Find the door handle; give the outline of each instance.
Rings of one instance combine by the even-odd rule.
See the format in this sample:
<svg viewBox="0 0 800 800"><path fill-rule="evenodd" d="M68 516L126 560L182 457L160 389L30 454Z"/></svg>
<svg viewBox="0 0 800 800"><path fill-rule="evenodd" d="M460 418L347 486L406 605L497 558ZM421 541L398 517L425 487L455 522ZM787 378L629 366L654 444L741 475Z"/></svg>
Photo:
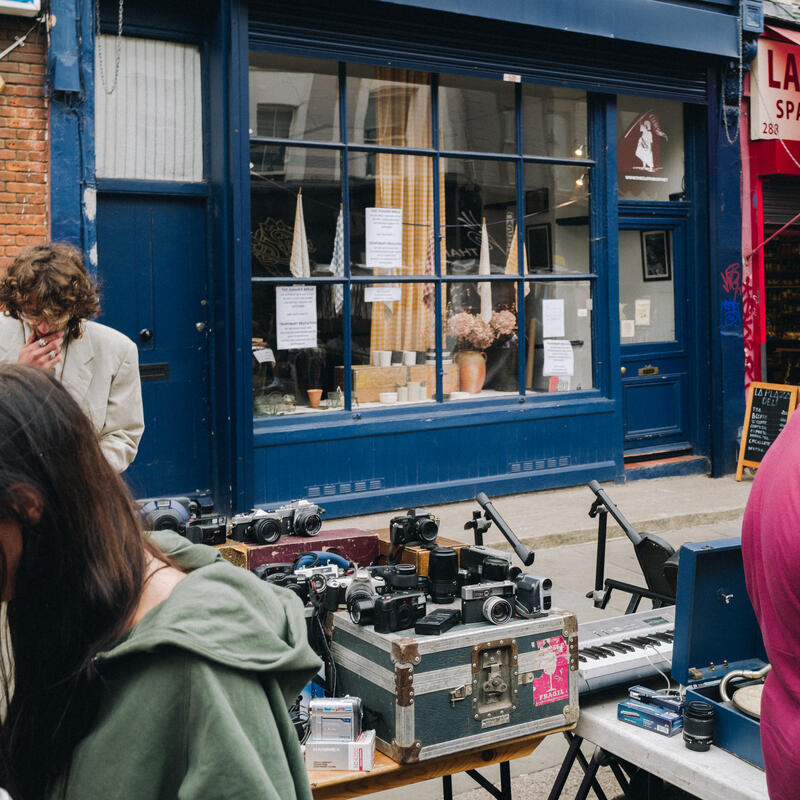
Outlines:
<svg viewBox="0 0 800 800"><path fill-rule="evenodd" d="M622 375L626 374L626 370L627 371L625 366L621 366L620 371L620 372Z"/></svg>
<svg viewBox="0 0 800 800"><path fill-rule="evenodd" d="M147 344L153 339L153 333L150 329L144 328L139 331L138 337L139 341L143 344Z"/></svg>

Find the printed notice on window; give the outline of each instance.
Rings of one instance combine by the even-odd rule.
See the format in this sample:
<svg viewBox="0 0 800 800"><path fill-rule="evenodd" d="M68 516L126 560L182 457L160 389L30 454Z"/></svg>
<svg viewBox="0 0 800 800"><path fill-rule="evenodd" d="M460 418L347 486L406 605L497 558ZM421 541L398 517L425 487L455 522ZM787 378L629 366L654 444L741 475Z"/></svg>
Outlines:
<svg viewBox="0 0 800 800"><path fill-rule="evenodd" d="M403 256L402 249L403 245L402 232L402 208L366 208L366 267L377 269L398 269L402 267Z"/></svg>
<svg viewBox="0 0 800 800"><path fill-rule="evenodd" d="M563 339L559 340L553 339L543 341L544 352L543 376L562 376L571 377L574 373L574 358L572 345L569 340Z"/></svg>
<svg viewBox="0 0 800 800"><path fill-rule="evenodd" d="M276 314L277 350L290 350L317 347L317 323L316 286L291 286L289 287L276 287Z"/></svg>
<svg viewBox="0 0 800 800"><path fill-rule="evenodd" d="M365 303L372 303L381 302L388 303L395 302L401 300L401 287L392 285L383 285L381 286L373 286L365 288Z"/></svg>
<svg viewBox="0 0 800 800"><path fill-rule="evenodd" d="M542 334L543 338L556 338L565 336L564 309L564 298L558 299L542 299Z"/></svg>

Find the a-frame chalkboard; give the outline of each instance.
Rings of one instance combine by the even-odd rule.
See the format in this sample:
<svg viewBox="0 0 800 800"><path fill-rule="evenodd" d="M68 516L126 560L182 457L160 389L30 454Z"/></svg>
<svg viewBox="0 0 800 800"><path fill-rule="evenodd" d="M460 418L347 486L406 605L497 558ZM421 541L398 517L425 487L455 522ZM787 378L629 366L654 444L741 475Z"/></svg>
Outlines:
<svg viewBox="0 0 800 800"><path fill-rule="evenodd" d="M796 407L798 386L752 382L749 387L742 435L736 474L736 479L741 480L744 466L758 467L769 447L780 433Z"/></svg>

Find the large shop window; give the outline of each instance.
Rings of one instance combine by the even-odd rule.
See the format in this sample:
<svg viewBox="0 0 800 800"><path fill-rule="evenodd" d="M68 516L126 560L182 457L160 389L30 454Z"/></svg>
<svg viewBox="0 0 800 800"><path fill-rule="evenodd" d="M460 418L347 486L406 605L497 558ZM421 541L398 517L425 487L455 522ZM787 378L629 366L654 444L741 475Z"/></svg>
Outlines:
<svg viewBox="0 0 800 800"><path fill-rule="evenodd" d="M250 59L250 126L254 405L255 416L469 400L499 396L588 390L593 387L592 299L596 275L592 263L590 212L594 162L590 159L586 94L573 90L252 52Z"/></svg>

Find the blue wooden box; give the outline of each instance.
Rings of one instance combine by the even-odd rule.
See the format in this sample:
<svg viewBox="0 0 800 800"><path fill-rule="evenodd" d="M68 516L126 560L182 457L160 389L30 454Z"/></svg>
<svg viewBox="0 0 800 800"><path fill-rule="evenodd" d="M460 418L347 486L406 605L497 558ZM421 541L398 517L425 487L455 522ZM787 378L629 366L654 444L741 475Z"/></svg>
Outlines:
<svg viewBox="0 0 800 800"><path fill-rule="evenodd" d="M759 722L737 710L732 704L721 702L718 684L728 672L734 670L759 670L766 664L766 655L761 635L746 588L740 537L688 544L682 547L680 553L672 666L672 677L687 686L686 701L701 700L711 703L715 710L714 744L763 769Z"/></svg>
<svg viewBox="0 0 800 800"><path fill-rule="evenodd" d="M361 698L365 709L365 725L376 728L378 749L400 763L409 763L480 747L541 732L574 727L578 717L577 671L577 621L572 613L558 610L537 619L514 619L500 626L486 623L459 624L440 636L417 636L412 629L387 634L377 633L373 627L354 625L346 612L338 611L329 618L338 695L350 694Z"/></svg>

